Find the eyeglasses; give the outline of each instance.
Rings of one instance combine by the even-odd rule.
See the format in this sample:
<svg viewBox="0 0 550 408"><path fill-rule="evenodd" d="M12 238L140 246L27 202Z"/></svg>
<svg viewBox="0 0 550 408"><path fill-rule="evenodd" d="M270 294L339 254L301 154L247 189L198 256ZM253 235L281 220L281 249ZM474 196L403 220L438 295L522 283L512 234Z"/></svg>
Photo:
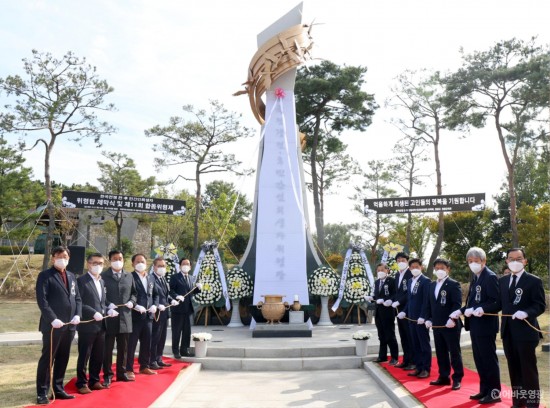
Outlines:
<svg viewBox="0 0 550 408"><path fill-rule="evenodd" d="M525 259L521 257L519 258L507 258L508 261L513 262L513 261L522 262L525 260Z"/></svg>
<svg viewBox="0 0 550 408"><path fill-rule="evenodd" d="M103 266L104 264L104 262L89 262L91 265L96 266L98 265Z"/></svg>

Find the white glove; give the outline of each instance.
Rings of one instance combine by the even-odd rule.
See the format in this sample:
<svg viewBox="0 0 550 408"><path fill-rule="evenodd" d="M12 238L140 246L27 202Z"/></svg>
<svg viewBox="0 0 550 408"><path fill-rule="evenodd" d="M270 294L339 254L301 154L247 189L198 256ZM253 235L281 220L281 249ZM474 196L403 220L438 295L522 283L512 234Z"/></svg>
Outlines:
<svg viewBox="0 0 550 408"><path fill-rule="evenodd" d="M396 308L400 305L399 301L394 301L396 302L393 302L391 306L394 308Z"/></svg>
<svg viewBox="0 0 550 408"><path fill-rule="evenodd" d="M405 312L401 312L399 313L398 313L397 317L400 319L404 319L406 315Z"/></svg>
<svg viewBox="0 0 550 408"><path fill-rule="evenodd" d="M432 322L428 320L425 323L426 328L429 329L433 326Z"/></svg>
<svg viewBox="0 0 550 408"><path fill-rule="evenodd" d="M376 302L376 304L383 304L384 300L382 299L377 299Z"/></svg>
<svg viewBox="0 0 550 408"><path fill-rule="evenodd" d="M453 328L457 325L456 324L453 319L448 319L448 320L445 325L448 328Z"/></svg>
<svg viewBox="0 0 550 408"><path fill-rule="evenodd" d="M471 317L471 314L472 316L474 310L473 307L471 308L469 308L465 310L464 315L467 317Z"/></svg>
<svg viewBox="0 0 550 408"><path fill-rule="evenodd" d="M117 307L114 303L110 303L108 306L109 311L110 310L118 308Z"/></svg>
<svg viewBox="0 0 550 408"><path fill-rule="evenodd" d="M134 307L135 311L136 311L142 314L146 312L146 311L145 307L144 307L140 305L137 305Z"/></svg>
<svg viewBox="0 0 550 408"><path fill-rule="evenodd" d="M458 319L462 314L461 310L457 310L453 312L452 312L450 316L448 316L452 319Z"/></svg>
<svg viewBox="0 0 550 408"><path fill-rule="evenodd" d="M171 306L175 306L179 304L179 302L177 300L173 299L171 301Z"/></svg>
<svg viewBox="0 0 550 408"><path fill-rule="evenodd" d="M370 302L371 301L373 300L373 296L367 295L366 297L365 295L365 300Z"/></svg>
<svg viewBox="0 0 550 408"><path fill-rule="evenodd" d="M423 318L418 318L417 320L417 324L421 325L425 323L425 319Z"/></svg>
<svg viewBox="0 0 550 408"><path fill-rule="evenodd" d="M185 299L186 298L182 295L179 295L175 298L181 302L183 302Z"/></svg>
<svg viewBox="0 0 550 408"><path fill-rule="evenodd" d="M62 327L64 325L62 321L58 319L53 319L55 320L51 322L52 327L56 329L58 329Z"/></svg>
<svg viewBox="0 0 550 408"><path fill-rule="evenodd" d="M119 314L116 310L112 309L111 310L107 310L109 311L107 312L108 316L113 317L117 317Z"/></svg>
<svg viewBox="0 0 550 408"><path fill-rule="evenodd" d="M528 314L526 312L522 311L517 311L512 315L512 319L516 319L523 320L527 318L528 316Z"/></svg>
<svg viewBox="0 0 550 408"><path fill-rule="evenodd" d="M101 313L97 312L93 315L93 319L96 321L99 321L103 320L103 315Z"/></svg>
<svg viewBox="0 0 550 408"><path fill-rule="evenodd" d="M389 307L392 305L392 301L388 299L389 300L384 301L384 306Z"/></svg>
<svg viewBox="0 0 550 408"><path fill-rule="evenodd" d="M157 307L156 305L152 305L148 310L148 312L152 313L150 314L155 314L157 311Z"/></svg>
<svg viewBox="0 0 550 408"><path fill-rule="evenodd" d="M130 301L128 301L125 305L127 308L132 309L134 306L134 304Z"/></svg>
<svg viewBox="0 0 550 408"><path fill-rule="evenodd" d="M474 310L473 314L475 317L479 317L483 316L484 312L482 308L483 307L479 307Z"/></svg>
<svg viewBox="0 0 550 408"><path fill-rule="evenodd" d="M80 323L80 316L76 315L75 315L70 322L70 324L77 325Z"/></svg>
<svg viewBox="0 0 550 408"><path fill-rule="evenodd" d="M200 291L202 288L202 284L200 283L196 283L195 287L196 286Z"/></svg>
<svg viewBox="0 0 550 408"><path fill-rule="evenodd" d="M158 310L162 312L164 312L166 308L165 306L161 304L161 305L158 306Z"/></svg>

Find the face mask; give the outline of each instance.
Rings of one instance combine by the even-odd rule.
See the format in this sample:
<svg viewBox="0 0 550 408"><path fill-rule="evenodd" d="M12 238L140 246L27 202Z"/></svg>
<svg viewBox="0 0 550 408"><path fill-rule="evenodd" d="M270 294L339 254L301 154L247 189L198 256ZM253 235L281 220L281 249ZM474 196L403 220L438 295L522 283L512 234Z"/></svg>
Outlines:
<svg viewBox="0 0 550 408"><path fill-rule="evenodd" d="M162 277L166 274L166 268L162 267L158 267L156 271L157 275L158 275Z"/></svg>
<svg viewBox="0 0 550 408"><path fill-rule="evenodd" d="M113 270L117 270L117 271L122 269L123 267L123 262L121 261L114 261L110 263Z"/></svg>
<svg viewBox="0 0 550 408"><path fill-rule="evenodd" d="M186 265L182 265L184 266L181 266L181 271L184 273L188 273L190 270L191 269L190 266Z"/></svg>
<svg viewBox="0 0 550 408"><path fill-rule="evenodd" d="M95 276L96 276L102 272L102 266L100 265L93 265L90 270L91 273Z"/></svg>
<svg viewBox="0 0 550 408"><path fill-rule="evenodd" d="M411 272L414 277L416 277L420 275L421 274L421 270L419 269L411 269Z"/></svg>
<svg viewBox="0 0 550 408"><path fill-rule="evenodd" d="M440 270L435 270L434 273L437 277L439 280L443 279L447 276L447 272L443 269L438 269Z"/></svg>
<svg viewBox="0 0 550 408"><path fill-rule="evenodd" d="M398 265L399 270L402 271L408 268L408 263L406 262L399 262Z"/></svg>
<svg viewBox="0 0 550 408"><path fill-rule="evenodd" d="M479 273L481 270L482 269L481 264L473 262L468 265L473 273Z"/></svg>
<svg viewBox="0 0 550 408"><path fill-rule="evenodd" d="M377 271L377 275L378 279L385 279L387 275L387 274L388 273L379 271L378 273Z"/></svg>
<svg viewBox="0 0 550 408"><path fill-rule="evenodd" d="M135 269L137 272L141 272L145 271L146 267L147 266L143 263L139 263L135 265Z"/></svg>
<svg viewBox="0 0 550 408"><path fill-rule="evenodd" d="M512 273L517 273L523 270L524 268L524 266L522 262L514 261L508 263L508 266Z"/></svg>
<svg viewBox="0 0 550 408"><path fill-rule="evenodd" d="M67 266L69 261L66 259L55 259L54 264L58 269L64 270Z"/></svg>

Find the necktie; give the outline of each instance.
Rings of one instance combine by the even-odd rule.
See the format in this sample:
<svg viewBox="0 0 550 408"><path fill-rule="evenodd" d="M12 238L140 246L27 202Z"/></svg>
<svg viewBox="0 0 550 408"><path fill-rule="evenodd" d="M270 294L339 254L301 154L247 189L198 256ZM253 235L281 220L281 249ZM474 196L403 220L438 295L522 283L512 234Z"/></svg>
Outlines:
<svg viewBox="0 0 550 408"><path fill-rule="evenodd" d="M119 281L121 277L121 273L115 273L117 272L113 273L113 275L117 281Z"/></svg>
<svg viewBox="0 0 550 408"><path fill-rule="evenodd" d="M511 284L509 288L509 294L511 300L514 296L514 294L516 286L516 281L517 277L514 273L512 276L512 280Z"/></svg>
<svg viewBox="0 0 550 408"><path fill-rule="evenodd" d="M165 278L163 277L162 276L161 280L164 285L165 289L168 290L169 290L169 286Z"/></svg>
<svg viewBox="0 0 550 408"><path fill-rule="evenodd" d="M66 271L62 271L60 272L62 280L66 288L68 288L68 284L67 280Z"/></svg>
<svg viewBox="0 0 550 408"><path fill-rule="evenodd" d="M186 282L188 287L190 288L191 284L190 286L190 282L188 274L186 274L185 277Z"/></svg>

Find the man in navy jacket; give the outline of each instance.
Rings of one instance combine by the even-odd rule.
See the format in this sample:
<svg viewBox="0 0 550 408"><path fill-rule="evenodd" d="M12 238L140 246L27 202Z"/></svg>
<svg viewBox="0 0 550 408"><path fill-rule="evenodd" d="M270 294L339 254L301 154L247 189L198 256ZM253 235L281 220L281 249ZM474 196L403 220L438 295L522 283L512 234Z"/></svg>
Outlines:
<svg viewBox="0 0 550 408"><path fill-rule="evenodd" d="M427 378L430 376L431 364L431 350L429 332L425 325L425 318L428 312L428 296L431 280L422 274L422 262L419 258L414 258L409 261L409 266L412 276L408 289L408 298L405 310L399 313L397 318L402 319L406 317L414 321L408 320L411 339L411 344L413 352L413 358L416 369L407 375L419 378Z"/></svg>
<svg viewBox="0 0 550 408"><path fill-rule="evenodd" d="M495 314L499 311L499 292L497 275L486 266L486 255L484 249L473 247L468 250L466 257L470 270L474 273L474 277L471 281L465 306L451 313L450 317L457 320L463 313L465 317L465 329L470 331L473 355L480 382L479 393L470 396L470 399L477 400L482 404L489 404L501 401L500 394L501 389L499 364L496 352L496 335L498 331L498 316L483 315L483 312Z"/></svg>
<svg viewBox="0 0 550 408"><path fill-rule="evenodd" d="M71 344L74 338L76 325L80 323L80 317L82 313L82 305L76 279L73 273L66 270L70 256L70 251L67 247L58 246L53 249L51 255L52 267L41 272L38 276L36 284L36 300L41 313L39 327L42 334L42 353L38 362L36 382L37 392L37 404L42 405L49 404L47 393L52 382L55 399L72 399L75 395L70 395L65 392L63 383L67 365L69 360ZM53 376L50 380L50 368L53 364ZM53 360L50 360L50 352Z"/></svg>
<svg viewBox="0 0 550 408"><path fill-rule="evenodd" d="M526 322L540 330L537 317L545 312L546 304L544 290L541 279L525 271L527 261L524 250L520 248L514 248L507 251L506 263L512 274L499 278L500 296L500 304L502 309L501 326L501 335L505 354L507 359L509 372L513 393L512 397L514 406L539 407L541 394L537 365L536 348L543 335L529 326Z"/></svg>
<svg viewBox="0 0 550 408"><path fill-rule="evenodd" d="M452 382L452 389L457 390L461 388L461 383L464 373L460 344L460 337L462 325L460 319L454 320L449 318L450 313L462 306L462 291L459 283L449 277L450 265L448 260L439 258L434 261L434 273L437 279L430 284L428 310L425 324L428 329L434 326L438 326L433 329L433 334L439 371L438 379L430 382L430 385L451 385L450 378L451 366L453 369Z"/></svg>
<svg viewBox="0 0 550 408"><path fill-rule="evenodd" d="M395 260L398 266L399 272L394 278L395 280L395 291L393 298L392 308L398 313L404 310L407 303L409 283L412 277L408 264L409 258L408 253L400 252L396 254ZM398 319L397 322L401 345L403 354L403 361L395 366L407 370L414 370L415 368L412 357L411 341L410 336L409 325L406 320Z"/></svg>

